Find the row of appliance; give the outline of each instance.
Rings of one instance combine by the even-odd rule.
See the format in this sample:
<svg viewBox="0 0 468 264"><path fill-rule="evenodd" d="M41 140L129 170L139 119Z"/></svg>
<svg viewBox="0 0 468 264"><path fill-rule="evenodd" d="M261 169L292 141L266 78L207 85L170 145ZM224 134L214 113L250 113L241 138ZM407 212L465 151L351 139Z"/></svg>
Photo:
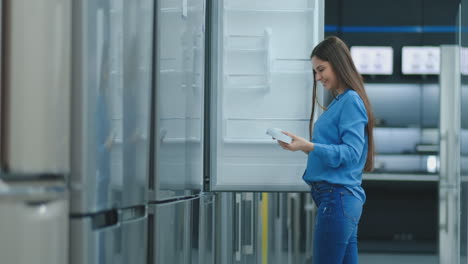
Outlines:
<svg viewBox="0 0 468 264"><path fill-rule="evenodd" d="M310 80L309 52L323 37L324 0L269 1L141 0L135 1L113 0L5 0L1 2L2 83L0 91L1 104L0 247L1 263L86 264L131 263L297 263L298 258L311 258L303 241L311 239L300 230L310 225L311 199L299 193L262 193L262 191L289 191L308 190L301 180L305 158L284 152L264 133L268 127L282 127L287 130L306 131ZM291 100L277 105L287 95ZM309 211L303 212L306 198Z"/></svg>
<svg viewBox="0 0 468 264"><path fill-rule="evenodd" d="M2 66L0 141L1 182L0 187L0 254L6 263L223 263L302 263L311 258L314 205L301 178L307 160L304 154L283 151L264 131L274 126L307 138L312 86L309 52L323 38L324 0L265 1L152 0L125 1L121 0L3 0L2 5ZM439 174L447 175L446 147L440 143L453 139L453 134L440 138L441 125L440 116L450 116L450 112L439 113L439 109L447 106L447 90L436 85L371 85L366 86L377 118L376 139L376 173L364 175L366 179L415 182L426 181L439 182ZM461 172L467 173L467 123L461 117ZM406 230L396 230L391 236L398 242L412 237ZM458 208L450 206L445 213L450 221ZM319 100L324 104L329 98L319 89ZM441 207L452 205L449 191ZM466 116L467 107L462 103L458 115ZM382 191L382 186L370 186L369 193ZM460 97L466 99L466 87L461 87ZM451 183L440 189L441 193L453 187ZM370 234L369 239L389 239ZM364 221L364 230L373 230L370 225Z"/></svg>

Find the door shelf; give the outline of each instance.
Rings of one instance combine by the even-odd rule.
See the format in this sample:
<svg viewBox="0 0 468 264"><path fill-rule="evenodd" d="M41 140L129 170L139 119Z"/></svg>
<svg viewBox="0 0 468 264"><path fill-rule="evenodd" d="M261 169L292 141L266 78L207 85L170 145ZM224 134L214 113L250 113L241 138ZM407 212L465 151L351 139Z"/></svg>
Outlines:
<svg viewBox="0 0 468 264"><path fill-rule="evenodd" d="M223 9L227 12L240 13L246 13L263 14L270 15L271 13L286 14L309 14L314 12L314 8L294 9L256 9L236 8L225 8Z"/></svg>

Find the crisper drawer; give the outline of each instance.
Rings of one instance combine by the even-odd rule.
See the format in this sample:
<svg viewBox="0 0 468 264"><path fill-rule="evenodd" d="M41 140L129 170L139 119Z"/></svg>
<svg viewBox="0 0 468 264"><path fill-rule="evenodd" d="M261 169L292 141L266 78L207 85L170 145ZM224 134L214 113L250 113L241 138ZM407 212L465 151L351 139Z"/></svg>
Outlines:
<svg viewBox="0 0 468 264"><path fill-rule="evenodd" d="M0 181L0 249L1 263L28 264L32 263L43 264L59 264L68 263L68 199L66 189L63 185L48 186L38 183L18 184L5 184Z"/></svg>

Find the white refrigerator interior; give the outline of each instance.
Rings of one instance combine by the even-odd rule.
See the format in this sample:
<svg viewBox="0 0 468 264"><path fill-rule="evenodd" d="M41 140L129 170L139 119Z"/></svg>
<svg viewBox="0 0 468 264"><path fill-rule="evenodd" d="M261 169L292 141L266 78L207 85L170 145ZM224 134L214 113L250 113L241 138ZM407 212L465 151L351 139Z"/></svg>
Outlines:
<svg viewBox="0 0 468 264"><path fill-rule="evenodd" d="M205 2L204 0L192 0L190 1L162 1L158 3L157 28L157 34L155 46L156 52L156 120L155 143L156 153L155 157L156 177L156 200L163 200L187 195L186 189L197 193L201 190L203 178L203 119L204 96Z"/></svg>
<svg viewBox="0 0 468 264"><path fill-rule="evenodd" d="M218 191L228 190L249 191L307 191L307 186L301 180L306 164L306 155L301 152L290 152L282 150L276 142L266 134L267 128L280 128L305 138L309 137L308 127L312 100L312 70L310 55L313 48L323 38L324 8L324 1L318 0L274 1L234 1L226 0L217 2L214 8L213 48L219 56L213 58L212 117L212 154L213 160L211 189ZM319 87L319 99L322 93Z"/></svg>

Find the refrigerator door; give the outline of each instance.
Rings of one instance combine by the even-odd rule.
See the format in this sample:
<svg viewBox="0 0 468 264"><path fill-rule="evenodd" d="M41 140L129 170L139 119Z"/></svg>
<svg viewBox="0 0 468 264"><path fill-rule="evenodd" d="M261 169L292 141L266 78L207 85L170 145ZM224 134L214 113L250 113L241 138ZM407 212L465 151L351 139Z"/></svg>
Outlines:
<svg viewBox="0 0 468 264"><path fill-rule="evenodd" d="M122 235L122 239L123 263L142 264L147 264L147 245L148 223L148 219L146 215L146 207L142 206L128 209L122 211L120 216L121 222Z"/></svg>
<svg viewBox="0 0 468 264"><path fill-rule="evenodd" d="M118 223L118 213L115 211L108 211L100 214L92 215L88 217L72 217L70 221L70 253L69 264L122 264L127 262L122 262L122 231L121 227Z"/></svg>
<svg viewBox="0 0 468 264"><path fill-rule="evenodd" d="M205 0L185 0L181 1L159 1L157 8L157 34L155 46L156 52L156 88L155 143L155 179L156 200L163 200L187 195L186 190L191 190L193 194L201 191L203 179L203 154L204 72Z"/></svg>
<svg viewBox="0 0 468 264"><path fill-rule="evenodd" d="M270 263L274 264L285 263L312 263L312 243L314 219L316 208L309 193L263 193L261 203L262 210L261 219L261 232L264 239L259 241L262 246L262 263Z"/></svg>
<svg viewBox="0 0 468 264"><path fill-rule="evenodd" d="M70 184L72 195L72 213L89 213L114 208L134 206L145 203L149 155L148 143L151 83L153 14L153 1L149 0L136 1L112 0L82 0L73 2L73 64L72 139L72 170Z"/></svg>
<svg viewBox="0 0 468 264"><path fill-rule="evenodd" d="M29 263L46 264L62 264L68 262L68 198L64 184L45 186L48 184L37 183L5 184L0 181L0 254L2 263L29 264Z"/></svg>
<svg viewBox="0 0 468 264"><path fill-rule="evenodd" d="M309 57L313 48L323 38L324 20L324 0L268 1L239 1L225 0L213 3L214 16L212 37L213 54L212 67L212 117L211 132L213 140L211 143L212 163L211 189L218 191L304 191L308 189L301 179L306 165L306 155L300 151L294 152L285 151L265 133L268 128L277 128L294 133L305 138L309 137L308 127L312 100L312 68ZM323 100L322 89L318 89L319 93L319 100Z"/></svg>
<svg viewBox="0 0 468 264"><path fill-rule="evenodd" d="M216 195L216 213L215 227L216 241L219 241L216 246L219 253L216 257L216 263L260 263L261 255L262 251L265 250L259 242L261 239L265 239L260 228L261 224L259 220L260 211L259 200L261 193L234 193L222 192ZM227 237L232 239L224 239Z"/></svg>
<svg viewBox="0 0 468 264"><path fill-rule="evenodd" d="M461 110L461 147L460 145L461 151L461 174L464 178L464 181L468 181L468 81L464 81L467 82L462 85ZM467 61L466 63L468 66L468 48L467 46L466 51L466 58L462 59ZM466 45L467 45L468 47L468 42ZM468 7L467 8L468 13ZM468 71L467 74L468 76Z"/></svg>
<svg viewBox="0 0 468 264"><path fill-rule="evenodd" d="M127 207L145 204L147 199L148 179L149 149L150 109L152 80L153 46L154 0L127 1L123 0L122 16L123 30L123 86L123 123L118 123L117 127L123 124L122 144L123 150L123 183L124 189L122 199L122 207ZM112 162L111 168L120 164Z"/></svg>
<svg viewBox="0 0 468 264"><path fill-rule="evenodd" d="M70 83L70 26L71 0L41 0L37 1L23 0L8 0L3 2L3 14L8 14L3 19L3 47L2 114L0 119L2 123L2 137L1 141L2 157L2 168L9 172L9 176L18 177L22 175L53 174L61 174L68 173L70 169L69 160L69 142L70 126L69 113Z"/></svg>
<svg viewBox="0 0 468 264"><path fill-rule="evenodd" d="M194 204L199 202L199 197L182 200L177 202L156 204L150 206L154 216L153 218L154 242L151 249L154 253L152 263L170 263L187 264L192 263L193 258L195 257L192 253L193 242L194 238L193 232L198 229L193 227L194 219L198 218L194 212Z"/></svg>
<svg viewBox="0 0 468 264"><path fill-rule="evenodd" d="M198 207L196 205L193 214L192 212L193 217L198 219L198 221L193 221L193 225L194 230L198 230L198 237L194 237L192 240L194 245L192 246L192 250L198 254L198 257L193 255L192 262L194 264L212 264L216 263L215 260L216 245L215 240L215 216L216 208L215 210L216 195L212 193L205 193L200 196Z"/></svg>
<svg viewBox="0 0 468 264"><path fill-rule="evenodd" d="M440 105L440 164L439 197L439 263L460 263L460 222L461 202L460 198L461 194L460 155L461 151L460 144L461 118L461 99L460 52L459 46L441 45L441 63L440 84L441 88Z"/></svg>

